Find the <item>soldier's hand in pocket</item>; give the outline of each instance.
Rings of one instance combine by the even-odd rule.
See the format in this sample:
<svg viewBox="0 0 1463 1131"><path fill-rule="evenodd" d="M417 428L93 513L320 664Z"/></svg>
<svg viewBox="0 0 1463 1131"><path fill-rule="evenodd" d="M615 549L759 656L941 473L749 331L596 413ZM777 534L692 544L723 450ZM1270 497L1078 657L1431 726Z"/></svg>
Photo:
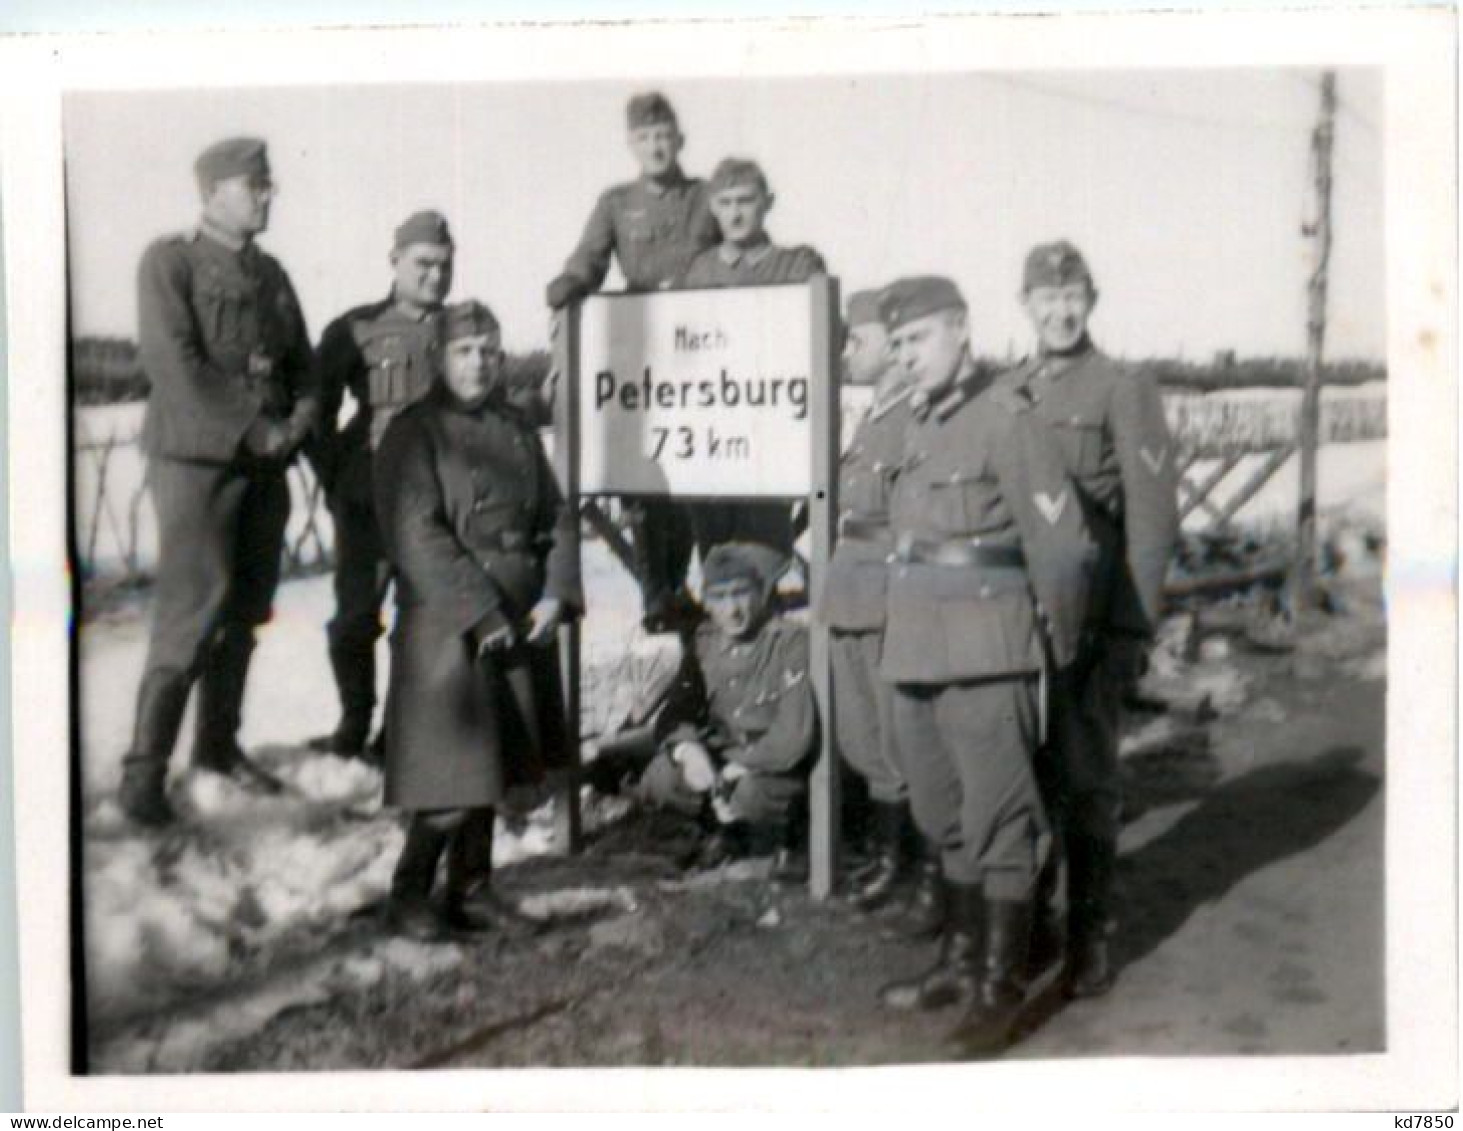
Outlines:
<svg viewBox="0 0 1463 1131"><path fill-rule="evenodd" d="M531 645L539 645L552 642L556 631L563 621L563 606L561 601L552 597L544 597L537 602L529 613L526 642Z"/></svg>

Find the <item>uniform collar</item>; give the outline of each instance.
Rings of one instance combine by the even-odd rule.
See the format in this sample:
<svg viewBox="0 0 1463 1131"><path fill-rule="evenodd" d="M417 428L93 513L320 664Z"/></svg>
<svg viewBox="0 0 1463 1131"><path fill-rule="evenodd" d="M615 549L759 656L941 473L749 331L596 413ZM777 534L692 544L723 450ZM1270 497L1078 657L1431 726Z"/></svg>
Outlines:
<svg viewBox="0 0 1463 1131"><path fill-rule="evenodd" d="M200 217L197 227L198 234L207 238L236 254L243 254L253 246L250 237L240 237L225 231L216 225L208 216L204 215Z"/></svg>
<svg viewBox="0 0 1463 1131"><path fill-rule="evenodd" d="M1039 348L1036 357L1035 372L1051 379L1057 379L1094 353L1096 348L1090 337L1084 334L1083 338L1070 350L1059 353L1049 353Z"/></svg>
<svg viewBox="0 0 1463 1131"><path fill-rule="evenodd" d="M656 196L660 196L672 190L683 187L688 180L677 163L669 172L665 178L658 180L642 174L638 181L649 194Z"/></svg>
<svg viewBox="0 0 1463 1131"><path fill-rule="evenodd" d="M917 389L912 390L910 397L911 408L916 417L923 421L933 408L936 420L945 420L958 408L988 384L988 380L983 381L972 357L967 351L954 378L948 385L932 394L925 393Z"/></svg>
<svg viewBox="0 0 1463 1131"><path fill-rule="evenodd" d="M425 323L441 313L444 305L440 304L423 311L420 315L413 317L397 302L393 285L382 305L383 312L389 312L417 324Z"/></svg>
<svg viewBox="0 0 1463 1131"><path fill-rule="evenodd" d="M724 242L718 246L717 255L727 266L736 267L746 263L749 267L758 263L771 253L773 246L765 231L757 243L745 248Z"/></svg>
<svg viewBox="0 0 1463 1131"><path fill-rule="evenodd" d="M877 399L871 404L868 415L871 420L877 420L905 401L910 399L914 390L908 382L901 382L893 387L883 398Z"/></svg>

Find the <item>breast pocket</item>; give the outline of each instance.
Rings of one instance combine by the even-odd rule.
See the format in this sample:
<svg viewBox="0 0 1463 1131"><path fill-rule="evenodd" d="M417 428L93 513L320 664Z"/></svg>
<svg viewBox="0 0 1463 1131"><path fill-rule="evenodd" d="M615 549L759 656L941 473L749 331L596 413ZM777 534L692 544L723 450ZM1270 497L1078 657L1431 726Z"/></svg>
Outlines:
<svg viewBox="0 0 1463 1131"><path fill-rule="evenodd" d="M1095 474L1100 468L1105 448L1105 430L1101 418L1088 414L1077 413L1054 422L1056 433L1062 446L1068 467L1073 475L1079 477Z"/></svg>
<svg viewBox="0 0 1463 1131"><path fill-rule="evenodd" d="M196 293L195 302L204 335L210 342L223 347L238 347L244 343L248 298L242 291L217 284L209 284Z"/></svg>
<svg viewBox="0 0 1463 1131"><path fill-rule="evenodd" d="M846 457L840 486L841 504L845 510L860 515L882 514L887 511L888 497L888 476L886 470L876 464L872 466L856 462Z"/></svg>
<svg viewBox="0 0 1463 1131"><path fill-rule="evenodd" d="M410 360L400 338L385 338L373 343L369 355L368 386L370 399L373 406L397 405L406 400L410 379Z"/></svg>
<svg viewBox="0 0 1463 1131"><path fill-rule="evenodd" d="M977 534L999 524L1000 498L995 480L980 473L958 472L944 479L932 481L929 485L930 512L933 525L946 535L960 536Z"/></svg>

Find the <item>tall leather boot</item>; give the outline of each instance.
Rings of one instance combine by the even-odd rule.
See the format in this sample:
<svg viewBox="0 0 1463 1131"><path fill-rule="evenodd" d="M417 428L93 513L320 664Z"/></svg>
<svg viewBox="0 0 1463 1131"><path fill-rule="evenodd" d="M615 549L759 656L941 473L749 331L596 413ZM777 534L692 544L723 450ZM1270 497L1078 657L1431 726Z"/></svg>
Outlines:
<svg viewBox="0 0 1463 1131"><path fill-rule="evenodd" d="M916 867L915 884L906 902L899 907L896 917L887 929L892 937L914 941L937 938L945 928L948 899L941 866L938 847L921 837L920 856Z"/></svg>
<svg viewBox="0 0 1463 1131"><path fill-rule="evenodd" d="M492 858L495 811L491 808L478 808L469 811L465 819L452 835L447 851L447 868L445 914L447 924L457 930L471 932L496 932L511 938L525 938L539 933L545 925L542 921L526 915L514 904L497 893L492 886Z"/></svg>
<svg viewBox="0 0 1463 1131"><path fill-rule="evenodd" d="M242 626L227 626L219 631L204 651L200 674L196 737L193 759L195 765L227 776L244 789L260 794L278 794L284 790L283 783L246 757L236 741L241 721L242 704L254 639L252 629Z"/></svg>
<svg viewBox="0 0 1463 1131"><path fill-rule="evenodd" d="M341 640L332 638L329 643L329 658L343 712L336 728L331 734L311 738L307 744L309 749L320 752L334 753L349 757L363 757L367 755L371 724L376 703L375 685L376 673L374 641Z"/></svg>
<svg viewBox="0 0 1463 1131"><path fill-rule="evenodd" d="M871 801L871 828L874 844L874 857L869 867L856 876L849 897L850 904L866 913L887 904L905 873L904 838L909 819L907 803Z"/></svg>
<svg viewBox="0 0 1463 1131"><path fill-rule="evenodd" d="M187 703L191 681L186 673L162 670L148 672L139 689L131 747L123 760L123 772L118 794L120 808L133 822L150 827L163 827L176 818L165 792L167 764L178 735Z"/></svg>
<svg viewBox="0 0 1463 1131"><path fill-rule="evenodd" d="M880 1000L885 1007L897 1011L930 1010L973 1001L980 986L984 909L982 890L979 885L958 884L947 881L948 919L939 954L933 966L915 977L889 983L880 989Z"/></svg>
<svg viewBox="0 0 1463 1131"><path fill-rule="evenodd" d="M445 923L431 903L430 898L438 864L451 833L425 814L414 814L408 826L406 838L394 872L385 911L385 921L388 931L422 942L444 942L448 934Z"/></svg>
<svg viewBox="0 0 1463 1131"><path fill-rule="evenodd" d="M1001 1051L1010 1045L1013 1029L1025 999L1027 963L1032 921L1032 905L1026 901L987 900L985 904L985 935L978 987L966 1013L950 1037L966 1056L985 1056Z"/></svg>
<svg viewBox="0 0 1463 1131"><path fill-rule="evenodd" d="M1074 838L1069 847L1070 875L1070 936L1065 991L1071 998L1088 998L1105 995L1115 982L1116 970L1110 941L1115 929L1114 917L1116 861L1116 845L1090 837Z"/></svg>

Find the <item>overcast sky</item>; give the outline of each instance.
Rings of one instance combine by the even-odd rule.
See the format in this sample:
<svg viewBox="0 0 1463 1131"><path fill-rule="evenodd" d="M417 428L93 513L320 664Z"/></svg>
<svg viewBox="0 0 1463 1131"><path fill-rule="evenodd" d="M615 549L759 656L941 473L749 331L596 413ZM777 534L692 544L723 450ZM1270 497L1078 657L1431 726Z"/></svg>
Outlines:
<svg viewBox="0 0 1463 1131"><path fill-rule="evenodd" d="M955 276L971 302L974 329L984 353L1024 352L1029 336L1016 297L1023 254L1032 243L1065 235L1086 251L1103 294L1094 330L1108 351L1129 356L1303 355L1308 248L1299 228L1307 213L1310 135L1319 98L1315 71L1229 70L675 81L657 84L675 101L688 139L684 167L703 176L728 153L761 160L778 198L768 224L776 241L817 246L848 293L905 274L935 272ZM545 332L544 284L559 270L600 190L635 173L624 143L623 103L637 87L620 81L76 94L66 100L65 129L74 332L81 334L135 334L134 268L151 238L190 227L198 211L190 164L201 147L224 135L265 136L281 192L262 245L281 260L295 281L314 337L342 309L386 294L390 232L404 215L423 206L441 208L452 221L459 252L454 298L481 297L499 313L510 349L541 345ZM1382 358L1385 349L1381 83L1370 71L1341 72L1328 357Z"/></svg>

